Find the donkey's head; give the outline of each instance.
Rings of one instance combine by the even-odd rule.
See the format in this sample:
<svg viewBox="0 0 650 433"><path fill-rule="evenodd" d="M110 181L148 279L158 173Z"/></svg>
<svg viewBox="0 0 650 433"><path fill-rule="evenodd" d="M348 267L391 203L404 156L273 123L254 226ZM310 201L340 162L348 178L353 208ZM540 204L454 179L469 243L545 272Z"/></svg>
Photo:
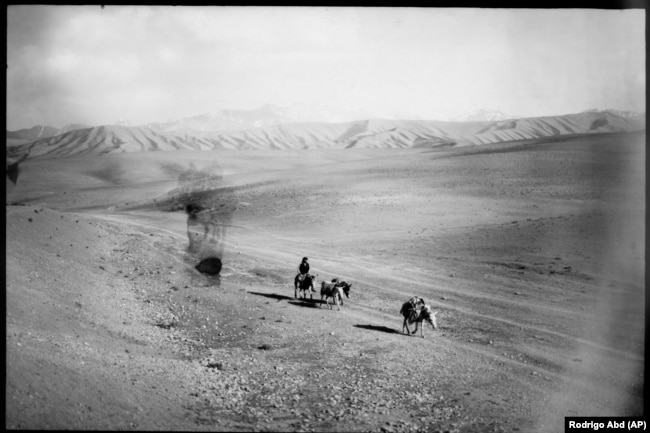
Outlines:
<svg viewBox="0 0 650 433"><path fill-rule="evenodd" d="M430 324L434 330L437 329L436 312L432 312L430 307L429 305L425 305L422 311L422 318Z"/></svg>
<svg viewBox="0 0 650 433"><path fill-rule="evenodd" d="M351 289L351 285L344 281L343 281L338 284L338 285L342 290L346 297L347 298L349 298L350 291Z"/></svg>

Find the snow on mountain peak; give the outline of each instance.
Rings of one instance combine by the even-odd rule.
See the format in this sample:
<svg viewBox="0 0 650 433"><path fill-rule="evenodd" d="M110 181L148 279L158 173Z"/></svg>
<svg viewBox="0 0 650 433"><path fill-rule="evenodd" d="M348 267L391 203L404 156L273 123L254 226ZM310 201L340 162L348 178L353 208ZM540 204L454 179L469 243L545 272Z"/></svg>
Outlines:
<svg viewBox="0 0 650 433"><path fill-rule="evenodd" d="M493 109L488 109L482 108L474 111L468 115L455 119L457 121L498 121L521 118L521 116L518 116L507 114L499 110Z"/></svg>

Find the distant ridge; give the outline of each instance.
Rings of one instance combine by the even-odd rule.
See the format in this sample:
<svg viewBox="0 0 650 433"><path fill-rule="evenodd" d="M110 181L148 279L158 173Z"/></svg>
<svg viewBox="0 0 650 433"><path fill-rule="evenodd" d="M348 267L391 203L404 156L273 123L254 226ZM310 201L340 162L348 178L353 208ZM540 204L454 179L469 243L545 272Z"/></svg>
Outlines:
<svg viewBox="0 0 650 433"><path fill-rule="evenodd" d="M23 129L16 131L7 131L7 138L20 139L35 140L41 138L50 137L55 135L58 133L58 129L53 127L42 125L38 125L28 129Z"/></svg>
<svg viewBox="0 0 650 433"><path fill-rule="evenodd" d="M510 115L498 110L490 109L478 109L466 116L459 118L453 120L458 121L499 121L503 120L518 119L522 117L520 116Z"/></svg>
<svg viewBox="0 0 650 433"><path fill-rule="evenodd" d="M308 106L304 104L295 104L286 108L270 104L266 104L258 108L250 110L237 110L229 109L221 110L215 113L208 113L165 122L151 123L143 126L168 132L178 132L197 131L206 132L239 131L248 129L284 125L282 124L307 122L312 123L342 123L374 116L358 111L342 111L320 107Z"/></svg>
<svg viewBox="0 0 650 433"><path fill-rule="evenodd" d="M267 104L254 110L221 110L215 113L207 113L199 115L166 122L146 124L146 127L167 132L192 131L212 132L216 131L235 130L243 130L253 128L277 125L296 121L280 108L270 104Z"/></svg>
<svg viewBox="0 0 650 433"><path fill-rule="evenodd" d="M7 146L18 145L44 138L47 138L62 134L77 129L88 128L88 125L72 124L59 129L54 127L42 125L38 125L31 128L16 130L18 131L6 131L6 142Z"/></svg>
<svg viewBox="0 0 650 433"><path fill-rule="evenodd" d="M340 123L305 122L276 125L233 131L209 132L196 131L172 132L149 127L101 126L74 130L51 137L41 138L25 144L8 148L7 156L14 157L28 153L30 158L40 157L57 158L79 155L100 155L117 152L130 152L195 150L200 151L220 149L244 150L253 149L290 150L317 148L411 148L476 145L575 134L626 132L645 130L645 116L635 117L625 117L610 111L590 111L570 115L488 121L456 122L417 120L368 120Z"/></svg>
<svg viewBox="0 0 650 433"><path fill-rule="evenodd" d="M583 112L592 112L590 113L599 112L605 112L613 114L630 119L638 120L644 118L645 118L645 113L633 111L629 111L612 109L598 110L600 109L591 109Z"/></svg>

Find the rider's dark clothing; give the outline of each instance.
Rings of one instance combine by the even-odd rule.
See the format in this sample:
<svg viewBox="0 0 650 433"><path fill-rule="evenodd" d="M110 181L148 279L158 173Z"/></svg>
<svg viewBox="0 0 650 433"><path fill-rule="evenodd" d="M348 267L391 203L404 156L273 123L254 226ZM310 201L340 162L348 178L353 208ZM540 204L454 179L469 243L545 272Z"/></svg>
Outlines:
<svg viewBox="0 0 650 433"><path fill-rule="evenodd" d="M310 268L309 263L305 261L300 264L298 269L300 274L306 274L309 272Z"/></svg>

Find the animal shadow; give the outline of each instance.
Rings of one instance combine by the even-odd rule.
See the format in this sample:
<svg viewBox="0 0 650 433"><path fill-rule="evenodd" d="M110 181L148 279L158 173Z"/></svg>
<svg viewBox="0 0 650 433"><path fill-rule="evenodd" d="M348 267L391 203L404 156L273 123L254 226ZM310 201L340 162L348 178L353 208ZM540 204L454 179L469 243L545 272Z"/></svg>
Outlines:
<svg viewBox="0 0 650 433"><path fill-rule="evenodd" d="M354 327L371 330L379 331L387 333L400 334L398 330L384 326L368 325L354 325Z"/></svg>
<svg viewBox="0 0 650 433"><path fill-rule="evenodd" d="M298 299L300 300L295 300L289 301L289 305L290 304L303 307L313 308L317 308L321 305L320 304L319 300L307 299Z"/></svg>
<svg viewBox="0 0 650 433"><path fill-rule="evenodd" d="M289 300L293 299L292 297L283 295L275 294L276 293L271 294L256 292L250 292L250 291L246 293L248 293L273 299L276 299L277 301L284 300Z"/></svg>

